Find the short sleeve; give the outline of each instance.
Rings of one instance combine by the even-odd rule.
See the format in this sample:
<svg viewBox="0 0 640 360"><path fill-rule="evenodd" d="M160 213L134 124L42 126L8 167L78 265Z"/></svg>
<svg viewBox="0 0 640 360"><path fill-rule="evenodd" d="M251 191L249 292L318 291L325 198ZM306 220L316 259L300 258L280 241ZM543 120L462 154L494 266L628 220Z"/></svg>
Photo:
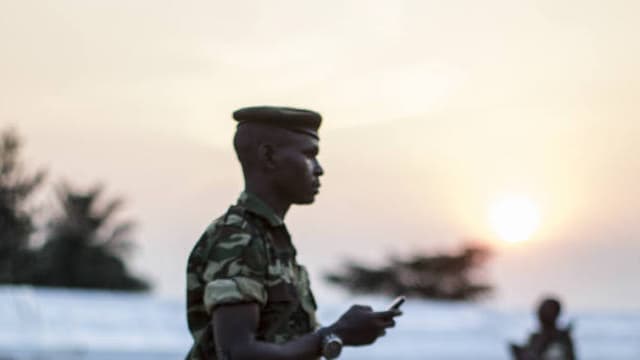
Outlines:
<svg viewBox="0 0 640 360"><path fill-rule="evenodd" d="M263 240L239 228L225 226L211 234L213 245L207 258L207 263L202 276L205 283L204 297L203 302L208 313L211 313L212 309L218 305L254 302L258 303L262 306L266 303L267 297L265 288L267 260Z"/></svg>

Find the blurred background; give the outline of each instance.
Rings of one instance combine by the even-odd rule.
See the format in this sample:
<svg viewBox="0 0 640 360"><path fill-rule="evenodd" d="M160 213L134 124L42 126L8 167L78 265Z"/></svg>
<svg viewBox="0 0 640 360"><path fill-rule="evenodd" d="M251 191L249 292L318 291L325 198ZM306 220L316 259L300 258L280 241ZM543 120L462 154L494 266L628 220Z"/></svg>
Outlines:
<svg viewBox="0 0 640 360"><path fill-rule="evenodd" d="M185 267L189 251L208 223L225 211L242 189L242 176L230 143L235 127L230 113L241 106L267 104L310 108L322 113L320 160L326 172L315 205L291 209L286 220L298 250L298 260L309 268L322 319L329 323L351 303L361 300L383 308L400 289L411 295L398 327L373 348L349 349L344 358L424 358L427 353L438 359L508 359L507 341L523 342L535 327L534 308L543 296L553 295L563 300L563 323L572 322L578 355L586 359L640 359L640 288L633 285L640 268L640 187L640 112L636 106L640 85L637 1L456 0L444 1L267 1L225 2L91 1L60 0L56 2L0 1L0 100L2 224L0 238L0 359L182 358L191 344L184 315ZM394 284L375 282L367 288L349 281L368 271L402 269L412 268L413 278ZM481 249L482 257L463 256L468 249Z"/></svg>

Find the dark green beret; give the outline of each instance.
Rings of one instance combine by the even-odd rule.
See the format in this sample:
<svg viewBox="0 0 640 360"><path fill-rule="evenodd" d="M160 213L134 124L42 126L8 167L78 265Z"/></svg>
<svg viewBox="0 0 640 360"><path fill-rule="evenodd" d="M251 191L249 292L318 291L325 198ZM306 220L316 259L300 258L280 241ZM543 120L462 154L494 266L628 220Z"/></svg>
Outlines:
<svg viewBox="0 0 640 360"><path fill-rule="evenodd" d="M233 113L233 118L238 122L238 126L249 123L257 123L286 129L297 132L306 134L318 139L318 130L322 119L319 113L309 110L285 107L265 106L253 106L239 109Z"/></svg>

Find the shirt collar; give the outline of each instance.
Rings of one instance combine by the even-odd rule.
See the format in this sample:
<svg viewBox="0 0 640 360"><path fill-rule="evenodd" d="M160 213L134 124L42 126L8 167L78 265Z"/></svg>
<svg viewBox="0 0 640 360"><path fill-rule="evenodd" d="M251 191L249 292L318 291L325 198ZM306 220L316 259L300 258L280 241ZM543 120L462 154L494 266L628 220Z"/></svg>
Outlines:
<svg viewBox="0 0 640 360"><path fill-rule="evenodd" d="M244 190L240 195L237 202L237 204L245 208L249 211L263 218L268 221L270 225L275 227L284 225L283 220L263 201L255 195Z"/></svg>

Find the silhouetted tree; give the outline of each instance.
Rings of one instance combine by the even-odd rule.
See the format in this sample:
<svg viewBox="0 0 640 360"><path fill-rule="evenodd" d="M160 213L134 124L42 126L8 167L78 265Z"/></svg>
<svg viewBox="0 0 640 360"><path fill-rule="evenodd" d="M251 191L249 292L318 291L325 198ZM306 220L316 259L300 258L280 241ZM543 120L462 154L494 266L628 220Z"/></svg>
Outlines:
<svg viewBox="0 0 640 360"><path fill-rule="evenodd" d="M32 217L26 208L28 200L44 179L45 174L42 170L28 176L24 172L19 157L21 142L19 137L14 130L5 130L0 135L0 283L21 283L28 282L31 275L34 254L29 248L29 238L35 230Z"/></svg>
<svg viewBox="0 0 640 360"><path fill-rule="evenodd" d="M124 203L119 199L109 201L103 207L98 207L102 191L101 186L84 193L72 191L67 185L61 185L58 190L58 197L62 212L50 222L45 243L39 252L38 268L34 283L38 285L80 288L113 289L137 291L149 290L149 285L143 280L132 276L128 271L122 259L132 247L128 237L133 225L131 222L114 222L114 216Z"/></svg>
<svg viewBox="0 0 640 360"><path fill-rule="evenodd" d="M354 293L371 294L381 294L393 296L404 295L420 298L446 300L472 300L490 292L492 288L489 284L478 283L474 276L475 270L486 262L490 253L488 248L476 245L464 247L460 252L452 254L426 255L416 255L406 260L393 258L389 260L388 264L376 269L364 266L351 262L347 263L343 271L326 275L328 281L343 287Z"/></svg>

